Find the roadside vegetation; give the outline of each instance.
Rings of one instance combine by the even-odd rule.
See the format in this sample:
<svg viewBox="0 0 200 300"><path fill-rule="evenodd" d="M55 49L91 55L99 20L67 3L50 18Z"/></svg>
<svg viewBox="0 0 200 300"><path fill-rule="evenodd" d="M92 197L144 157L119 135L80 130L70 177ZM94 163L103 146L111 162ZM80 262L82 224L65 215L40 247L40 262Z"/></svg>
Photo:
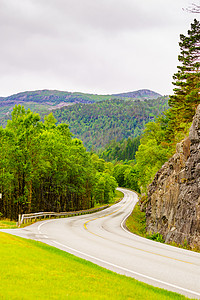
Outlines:
<svg viewBox="0 0 200 300"><path fill-rule="evenodd" d="M0 296L1 299L70 299L145 299L151 300L186 299L184 296L161 289L155 288L131 278L117 274L55 248L32 240L28 240L2 233L0 233L0 265L1 273Z"/></svg>
<svg viewBox="0 0 200 300"><path fill-rule="evenodd" d="M128 218L126 221L126 227L127 227L129 231L142 237L143 237L159 242L164 243L164 240L161 234L157 233L150 234L146 232L146 214L145 212L140 210L140 205L141 204L137 203L134 208L132 213Z"/></svg>
<svg viewBox="0 0 200 300"><path fill-rule="evenodd" d="M146 219L145 212L141 212L140 209L140 207L138 203L136 203L136 204L131 215L130 215L126 221L126 226L129 230L131 232L140 236L145 237L146 237Z"/></svg>
<svg viewBox="0 0 200 300"><path fill-rule="evenodd" d="M146 213L143 211L141 211L141 207L139 203L137 203L134 208L131 214L127 219L126 222L126 226L128 230L134 234L138 235L142 237L150 239L161 243L165 243L165 241L163 237L160 233L156 232L157 233L147 233L146 230ZM199 252L200 254L200 250L196 248L190 246L187 242L187 240L185 240L183 244L178 244L174 242L167 243L169 244L169 245L180 248L192 251Z"/></svg>
<svg viewBox="0 0 200 300"><path fill-rule="evenodd" d="M16 222L14 221L12 221L8 219L5 219L1 220L0 218L0 229L12 229L17 228Z"/></svg>

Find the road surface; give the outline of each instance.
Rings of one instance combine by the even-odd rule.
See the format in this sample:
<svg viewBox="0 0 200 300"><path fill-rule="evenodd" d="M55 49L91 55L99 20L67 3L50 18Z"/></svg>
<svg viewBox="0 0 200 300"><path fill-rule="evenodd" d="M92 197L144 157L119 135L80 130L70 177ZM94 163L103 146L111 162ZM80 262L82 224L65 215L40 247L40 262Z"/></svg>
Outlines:
<svg viewBox="0 0 200 300"><path fill-rule="evenodd" d="M124 197L122 201L103 211L92 214L60 219L55 219L38 222L23 229L1 230L8 233L31 239L38 240L68 252L111 270L137 279L146 283L180 293L192 298L200 299L200 253L193 252L152 241L132 234L126 230L124 223L126 218L131 212L137 200L137 195L129 190L123 189L119 189L124 193Z"/></svg>

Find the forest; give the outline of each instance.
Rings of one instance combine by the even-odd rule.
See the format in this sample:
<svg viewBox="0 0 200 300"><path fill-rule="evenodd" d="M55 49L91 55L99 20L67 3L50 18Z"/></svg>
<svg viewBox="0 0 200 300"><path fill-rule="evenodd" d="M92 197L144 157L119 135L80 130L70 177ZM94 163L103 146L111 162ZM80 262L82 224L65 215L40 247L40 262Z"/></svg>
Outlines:
<svg viewBox="0 0 200 300"><path fill-rule="evenodd" d="M81 141L75 138L73 140L67 124L55 125L56 121L52 114L45 117L44 122L40 121L40 116L36 113L34 113L29 110L25 110L23 106L19 105L14 108L12 115L12 120L8 121L6 128L0 127L0 139L1 143L0 152L0 191L1 195L0 204L0 217L16 219L18 214L42 211L65 211L85 209L93 207L95 203L103 204L108 203L114 197L117 184L116 180L112 177L109 164L104 161L99 159L97 155L87 152Z"/></svg>
<svg viewBox="0 0 200 300"><path fill-rule="evenodd" d="M110 141L114 140L118 142L124 139L132 138L136 137L142 133L146 123L153 120L161 113L168 108L168 96L160 97L156 99L142 100L144 101L138 100L133 101L131 100L109 100L91 104L77 104L70 107L64 107L58 110L52 111L59 124L63 122L68 124L71 131L76 137L81 139L88 150L93 150L97 151L106 146Z"/></svg>

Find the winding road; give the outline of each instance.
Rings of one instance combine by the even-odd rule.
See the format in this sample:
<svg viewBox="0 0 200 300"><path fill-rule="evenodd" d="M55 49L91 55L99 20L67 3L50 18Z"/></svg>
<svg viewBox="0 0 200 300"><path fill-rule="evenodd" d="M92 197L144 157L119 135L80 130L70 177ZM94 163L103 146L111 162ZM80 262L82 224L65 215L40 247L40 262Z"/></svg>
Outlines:
<svg viewBox="0 0 200 300"><path fill-rule="evenodd" d="M146 283L172 291L177 292L192 298L200 299L200 253L193 252L152 241L135 235L126 230L125 225L125 220L132 210L138 199L135 193L125 189L119 188L124 194L123 200L107 209L96 213L68 218L56 219L38 222L23 229L1 230L8 233L26 238L37 240L56 247L111 270L137 279Z"/></svg>

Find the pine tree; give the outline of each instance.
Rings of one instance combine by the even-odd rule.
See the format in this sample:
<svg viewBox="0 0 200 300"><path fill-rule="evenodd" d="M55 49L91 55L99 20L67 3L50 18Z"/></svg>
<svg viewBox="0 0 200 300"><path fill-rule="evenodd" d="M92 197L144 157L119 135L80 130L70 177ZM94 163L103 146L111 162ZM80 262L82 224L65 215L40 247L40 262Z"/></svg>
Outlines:
<svg viewBox="0 0 200 300"><path fill-rule="evenodd" d="M173 84L177 87L174 88L174 95L170 97L169 103L170 107L170 124L173 131L178 131L183 129L181 123L191 122L194 115L197 106L200 102L200 22L195 19L191 26L191 30L188 30L188 35L186 36L182 34L180 36L180 40L179 44L181 52L178 59L181 64L178 68L178 72L174 74L173 78L174 80Z"/></svg>

